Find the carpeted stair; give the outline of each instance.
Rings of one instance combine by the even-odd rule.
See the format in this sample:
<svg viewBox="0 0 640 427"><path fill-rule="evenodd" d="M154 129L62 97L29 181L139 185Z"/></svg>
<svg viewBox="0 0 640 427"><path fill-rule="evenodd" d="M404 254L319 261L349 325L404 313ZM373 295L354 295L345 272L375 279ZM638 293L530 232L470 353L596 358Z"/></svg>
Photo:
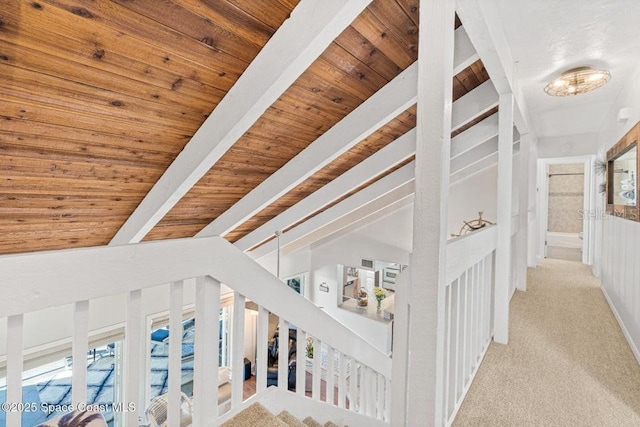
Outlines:
<svg viewBox="0 0 640 427"><path fill-rule="evenodd" d="M302 421L297 418L285 410L278 415L274 415L259 403L254 403L243 411L221 425L221 427L303 427L340 427L330 421L322 425L309 416Z"/></svg>

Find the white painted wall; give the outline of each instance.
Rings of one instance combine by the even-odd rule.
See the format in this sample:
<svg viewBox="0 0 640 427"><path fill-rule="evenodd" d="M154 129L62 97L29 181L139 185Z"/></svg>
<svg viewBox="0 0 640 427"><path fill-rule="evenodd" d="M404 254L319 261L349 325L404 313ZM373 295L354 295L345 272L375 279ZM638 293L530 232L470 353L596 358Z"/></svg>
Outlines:
<svg viewBox="0 0 640 427"><path fill-rule="evenodd" d="M578 134L554 137L542 137L538 139L538 153L540 158L552 158L591 155L595 154L598 148L598 133L583 133Z"/></svg>
<svg viewBox="0 0 640 427"><path fill-rule="evenodd" d="M281 253L280 262L280 277L284 278L310 271L311 261L311 250L307 247L288 253ZM277 259L276 252L273 252L255 261L261 265L275 276L277 268Z"/></svg>
<svg viewBox="0 0 640 427"><path fill-rule="evenodd" d="M497 213L497 164L496 164L451 185L449 195L449 199L448 232L457 234L463 224L463 221L477 218L479 211L483 211L483 219L495 222ZM518 185L512 185L512 211L514 215L518 214ZM513 183L518 182L519 171L517 167L519 154L516 154L513 159L514 164L513 177Z"/></svg>
<svg viewBox="0 0 640 427"><path fill-rule="evenodd" d="M596 224L596 260L593 271L601 277L602 287L619 322L639 362L640 362L640 305L640 265L637 261L640 257L640 223L628 220L610 217L604 220L605 201L603 195L597 195ZM598 158L605 159L606 151L613 145L640 120L640 61L636 66L632 75L606 115L603 128L599 134ZM622 122L616 120L620 108L628 108L629 120Z"/></svg>
<svg viewBox="0 0 640 427"><path fill-rule="evenodd" d="M639 363L640 363L640 291L638 287L640 283L640 264L638 260L640 253L640 222L627 220L612 216L607 216L602 222L604 234L602 268L602 289Z"/></svg>
<svg viewBox="0 0 640 427"><path fill-rule="evenodd" d="M457 182L450 187L449 200L448 232L457 234L464 221L476 218L479 211L483 211L483 218L492 222L496 222L497 202L497 165L495 165Z"/></svg>

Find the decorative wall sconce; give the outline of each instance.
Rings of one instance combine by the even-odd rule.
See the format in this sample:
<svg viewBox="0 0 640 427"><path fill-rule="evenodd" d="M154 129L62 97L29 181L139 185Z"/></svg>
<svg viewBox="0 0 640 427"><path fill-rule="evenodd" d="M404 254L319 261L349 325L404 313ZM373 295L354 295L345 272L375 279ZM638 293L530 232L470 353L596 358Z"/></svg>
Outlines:
<svg viewBox="0 0 640 427"><path fill-rule="evenodd" d="M325 282L324 282L320 284L319 289L320 291L329 293L329 288Z"/></svg>

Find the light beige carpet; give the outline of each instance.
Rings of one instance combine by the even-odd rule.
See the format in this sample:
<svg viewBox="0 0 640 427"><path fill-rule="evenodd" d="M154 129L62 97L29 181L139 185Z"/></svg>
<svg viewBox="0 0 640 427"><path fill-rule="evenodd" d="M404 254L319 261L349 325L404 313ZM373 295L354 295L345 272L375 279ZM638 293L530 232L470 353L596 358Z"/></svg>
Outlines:
<svg viewBox="0 0 640 427"><path fill-rule="evenodd" d="M547 246L547 258L557 259L578 262L582 262L582 250L578 248L568 248L553 246Z"/></svg>
<svg viewBox="0 0 640 427"><path fill-rule="evenodd" d="M455 421L453 426L640 426L640 366L634 357L589 267L575 262L547 259L536 268L528 271L528 292L516 292L511 304L510 342L508 346L492 343Z"/></svg>

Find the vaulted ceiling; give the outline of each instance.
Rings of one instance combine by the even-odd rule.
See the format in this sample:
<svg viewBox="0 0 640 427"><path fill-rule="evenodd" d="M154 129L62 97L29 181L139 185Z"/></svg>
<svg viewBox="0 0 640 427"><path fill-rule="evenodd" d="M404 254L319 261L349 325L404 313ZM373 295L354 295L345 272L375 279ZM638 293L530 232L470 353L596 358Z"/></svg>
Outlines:
<svg viewBox="0 0 640 427"><path fill-rule="evenodd" d="M108 244L249 66L298 5L298 0L134 0L37 0L1 2L0 17L0 254L103 245ZM417 60L418 26L417 0L373 0L325 49L178 201L143 238L151 240L194 236L345 118ZM415 127L416 105L408 108L230 230L225 237L235 243L378 152ZM453 100L459 100L490 79L477 56L453 78ZM295 226L412 161L412 156L406 156L368 180L281 228ZM456 128L454 137L495 113L494 106Z"/></svg>

